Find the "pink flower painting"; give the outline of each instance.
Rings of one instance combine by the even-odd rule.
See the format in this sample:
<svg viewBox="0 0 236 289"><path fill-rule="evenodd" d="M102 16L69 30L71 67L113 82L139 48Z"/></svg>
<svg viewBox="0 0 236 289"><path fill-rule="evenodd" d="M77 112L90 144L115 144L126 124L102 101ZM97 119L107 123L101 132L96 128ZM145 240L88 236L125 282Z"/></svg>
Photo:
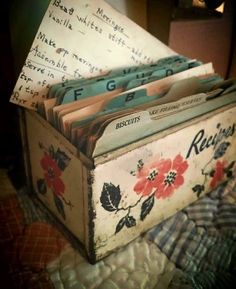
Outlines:
<svg viewBox="0 0 236 289"><path fill-rule="evenodd" d="M217 187L217 185L221 182L224 177L225 170L226 166L226 161L219 161L219 159L216 163L215 170L213 172L213 176L210 183L210 187L213 189Z"/></svg>
<svg viewBox="0 0 236 289"><path fill-rule="evenodd" d="M48 187L58 196L62 196L65 190L65 186L60 177L61 175L61 171L54 159L50 158L52 157L46 153L44 153L44 157L41 160L41 165L44 171L44 177Z"/></svg>
<svg viewBox="0 0 236 289"><path fill-rule="evenodd" d="M188 164L186 160L185 161L179 153L173 160L169 159L161 159L149 165L143 167L138 171L136 175L139 181L134 185L134 190L137 194L141 194L145 196L155 193L155 197L158 199L162 198L163 199L170 197L174 192L177 189L184 183L184 179L183 175L188 168Z"/></svg>
<svg viewBox="0 0 236 289"><path fill-rule="evenodd" d="M66 213L64 207L65 204L71 208L74 206L70 202L65 195L66 188L64 183L62 180L62 174L69 164L70 160L66 153L59 148L55 149L55 147L51 144L49 148L45 147L40 141L39 146L43 151L43 157L40 159L39 164L43 171L43 177L37 178L37 190L40 195L45 195L51 192L53 195L54 202L59 214L60 214L63 219L66 219Z"/></svg>

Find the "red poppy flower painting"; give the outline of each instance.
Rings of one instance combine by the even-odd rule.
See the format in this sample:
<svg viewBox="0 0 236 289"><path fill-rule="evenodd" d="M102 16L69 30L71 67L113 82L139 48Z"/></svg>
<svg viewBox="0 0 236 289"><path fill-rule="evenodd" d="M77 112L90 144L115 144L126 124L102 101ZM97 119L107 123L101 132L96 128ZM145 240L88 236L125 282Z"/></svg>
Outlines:
<svg viewBox="0 0 236 289"><path fill-rule="evenodd" d="M207 161L205 165L201 170L202 176L203 174L203 179L202 183L198 183L193 187L192 188L193 192L197 194L197 197L200 197L204 191L210 187L210 189L216 189L217 186L224 180L228 180L235 177L234 173L236 161L234 160L233 160L229 163L221 158L226 154L228 150L231 146L231 143L227 141L223 141L215 148L213 156Z"/></svg>
<svg viewBox="0 0 236 289"><path fill-rule="evenodd" d="M58 212L64 220L66 219L65 205L69 206L72 210L73 205L64 195L66 188L61 178L62 174L69 164L70 163L70 159L65 152L60 149L61 148L56 148L52 145L45 147L43 143L39 142L39 146L43 151L43 155L42 159L38 162L43 170L43 177L37 179L37 192L42 196L47 197L48 192L53 194L53 198L55 206Z"/></svg>
<svg viewBox="0 0 236 289"><path fill-rule="evenodd" d="M173 161L170 159L162 159L155 162L148 166L144 166L138 171L136 175L139 180L134 186L134 190L137 194L141 194L145 196L155 193L155 197L159 199L160 198L166 198L172 195L175 189L176 189L184 183L183 175L188 167L187 161L184 161L182 155L177 155Z"/></svg>
<svg viewBox="0 0 236 289"><path fill-rule="evenodd" d="M158 189L155 194L156 198L160 199L160 198L164 199L169 197L173 194L174 190L178 189L184 183L184 179L183 175L187 169L188 168L188 164L186 160L183 160L183 158L179 153L174 159L173 161L169 162L168 163L168 169L166 166L166 170L162 172L164 176L164 178L162 182L158 187Z"/></svg>
<svg viewBox="0 0 236 289"><path fill-rule="evenodd" d="M46 153L44 153L44 157L41 160L41 165L44 171L44 177L48 187L51 188L55 195L56 194L58 196L62 196L65 190L65 188L64 184L60 178L61 174L61 171L54 159L52 159L50 155Z"/></svg>
<svg viewBox="0 0 236 289"><path fill-rule="evenodd" d="M138 171L136 175L139 180L138 181L135 185L134 187L134 191L138 194L142 194L144 196L150 195L163 181L164 179L163 171L165 171L169 166L169 164L170 160L160 160L153 163L148 166L144 166L140 169Z"/></svg>
<svg viewBox="0 0 236 289"><path fill-rule="evenodd" d="M217 161L216 164L215 169L213 173L213 176L211 180L210 185L212 189L216 187L220 181L222 181L225 172L224 171L226 166L226 162L224 161Z"/></svg>

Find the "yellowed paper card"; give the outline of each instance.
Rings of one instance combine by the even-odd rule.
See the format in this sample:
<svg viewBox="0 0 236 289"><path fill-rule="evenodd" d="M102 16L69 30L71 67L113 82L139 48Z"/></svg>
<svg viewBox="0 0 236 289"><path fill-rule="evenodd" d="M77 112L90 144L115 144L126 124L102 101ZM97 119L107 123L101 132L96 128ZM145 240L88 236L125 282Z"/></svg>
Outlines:
<svg viewBox="0 0 236 289"><path fill-rule="evenodd" d="M38 101L46 97L49 87L53 84L75 78L95 76L100 75L117 68L151 63L161 58L176 54L172 50L130 20L125 16L121 14L104 1L100 0L53 0L50 4L39 28L12 95L10 101L19 105L32 109L36 109Z"/></svg>

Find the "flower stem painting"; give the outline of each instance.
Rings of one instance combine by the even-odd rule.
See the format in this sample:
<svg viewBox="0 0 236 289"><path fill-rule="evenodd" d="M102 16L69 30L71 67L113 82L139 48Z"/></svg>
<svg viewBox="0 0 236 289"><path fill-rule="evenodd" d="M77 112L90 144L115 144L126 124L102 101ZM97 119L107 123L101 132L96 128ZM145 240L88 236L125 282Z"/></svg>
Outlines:
<svg viewBox="0 0 236 289"><path fill-rule="evenodd" d="M134 204L131 204L125 207L120 206L121 200L121 191L119 185L117 186L111 183L104 183L100 199L103 208L108 211L116 213L120 211L124 211L124 216L119 221L115 230L115 234L119 232L124 227L130 228L136 225L137 221L132 214L132 209L140 204L140 220L143 221L151 211L155 203L155 201L163 199L170 198L176 191L180 187L184 184L184 175L188 167L187 161L179 154L173 159L158 159L145 165L142 159L138 161L136 169L129 172L132 176L136 177L136 181L133 187L133 192L140 196Z"/></svg>
<svg viewBox="0 0 236 289"><path fill-rule="evenodd" d="M64 205L69 206L71 209L73 206L70 201L66 199L65 194L66 187L61 177L64 171L68 165L70 161L70 159L64 152L60 150L60 148L55 149L52 145L47 149L40 141L39 146L43 150L43 155L40 161L40 165L44 173L43 177L37 180L37 184L38 192L43 195L47 194L50 191L53 195L54 202L59 214L61 215L63 219L66 219L65 208L64 210Z"/></svg>

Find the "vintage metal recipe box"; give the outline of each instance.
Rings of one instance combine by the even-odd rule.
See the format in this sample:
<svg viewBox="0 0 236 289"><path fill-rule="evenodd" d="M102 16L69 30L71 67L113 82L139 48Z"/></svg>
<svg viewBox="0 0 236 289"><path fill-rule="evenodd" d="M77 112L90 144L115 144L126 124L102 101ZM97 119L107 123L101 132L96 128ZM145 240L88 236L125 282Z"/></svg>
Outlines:
<svg viewBox="0 0 236 289"><path fill-rule="evenodd" d="M29 163L28 167L33 189L37 196L45 205L85 247L90 261L94 262L102 258L115 249L126 244L148 229L185 207L226 180L232 177L236 155L235 151L236 141L235 135L236 113L236 106L231 104L163 131L121 148L94 158L89 159L81 153L48 123L36 113L28 110L24 110L24 137L26 141L25 147Z"/></svg>
<svg viewBox="0 0 236 289"><path fill-rule="evenodd" d="M230 92L220 97L174 113L158 119L153 123L140 130L138 126L144 119L148 120L148 111L136 111L135 116L125 115L122 121L111 130L113 121L105 128L104 133L97 141L94 148L94 153L85 155L36 112L37 105L48 101L56 103L58 98L50 98L48 91L52 85L78 78L86 82L89 77L105 75L113 75L124 68L141 67L145 65L153 66L157 61L178 55L176 53L127 18L116 11L103 0L52 0L46 12L32 45L11 97L11 102L24 107L22 111L22 137L28 177L34 194L52 213L83 245L90 261L95 262L104 257L114 250L128 243L142 233L191 203L223 182L232 177L236 156L236 147L235 129L236 119L235 92ZM214 72L210 64L202 65L193 68L190 60L184 72L184 78L190 78L188 72L193 70L202 76L209 75L214 77ZM173 73L173 69L167 69L165 77ZM195 99L203 100L205 96L200 95ZM175 81L180 79L176 73ZM81 94L77 93L75 99Z"/></svg>

